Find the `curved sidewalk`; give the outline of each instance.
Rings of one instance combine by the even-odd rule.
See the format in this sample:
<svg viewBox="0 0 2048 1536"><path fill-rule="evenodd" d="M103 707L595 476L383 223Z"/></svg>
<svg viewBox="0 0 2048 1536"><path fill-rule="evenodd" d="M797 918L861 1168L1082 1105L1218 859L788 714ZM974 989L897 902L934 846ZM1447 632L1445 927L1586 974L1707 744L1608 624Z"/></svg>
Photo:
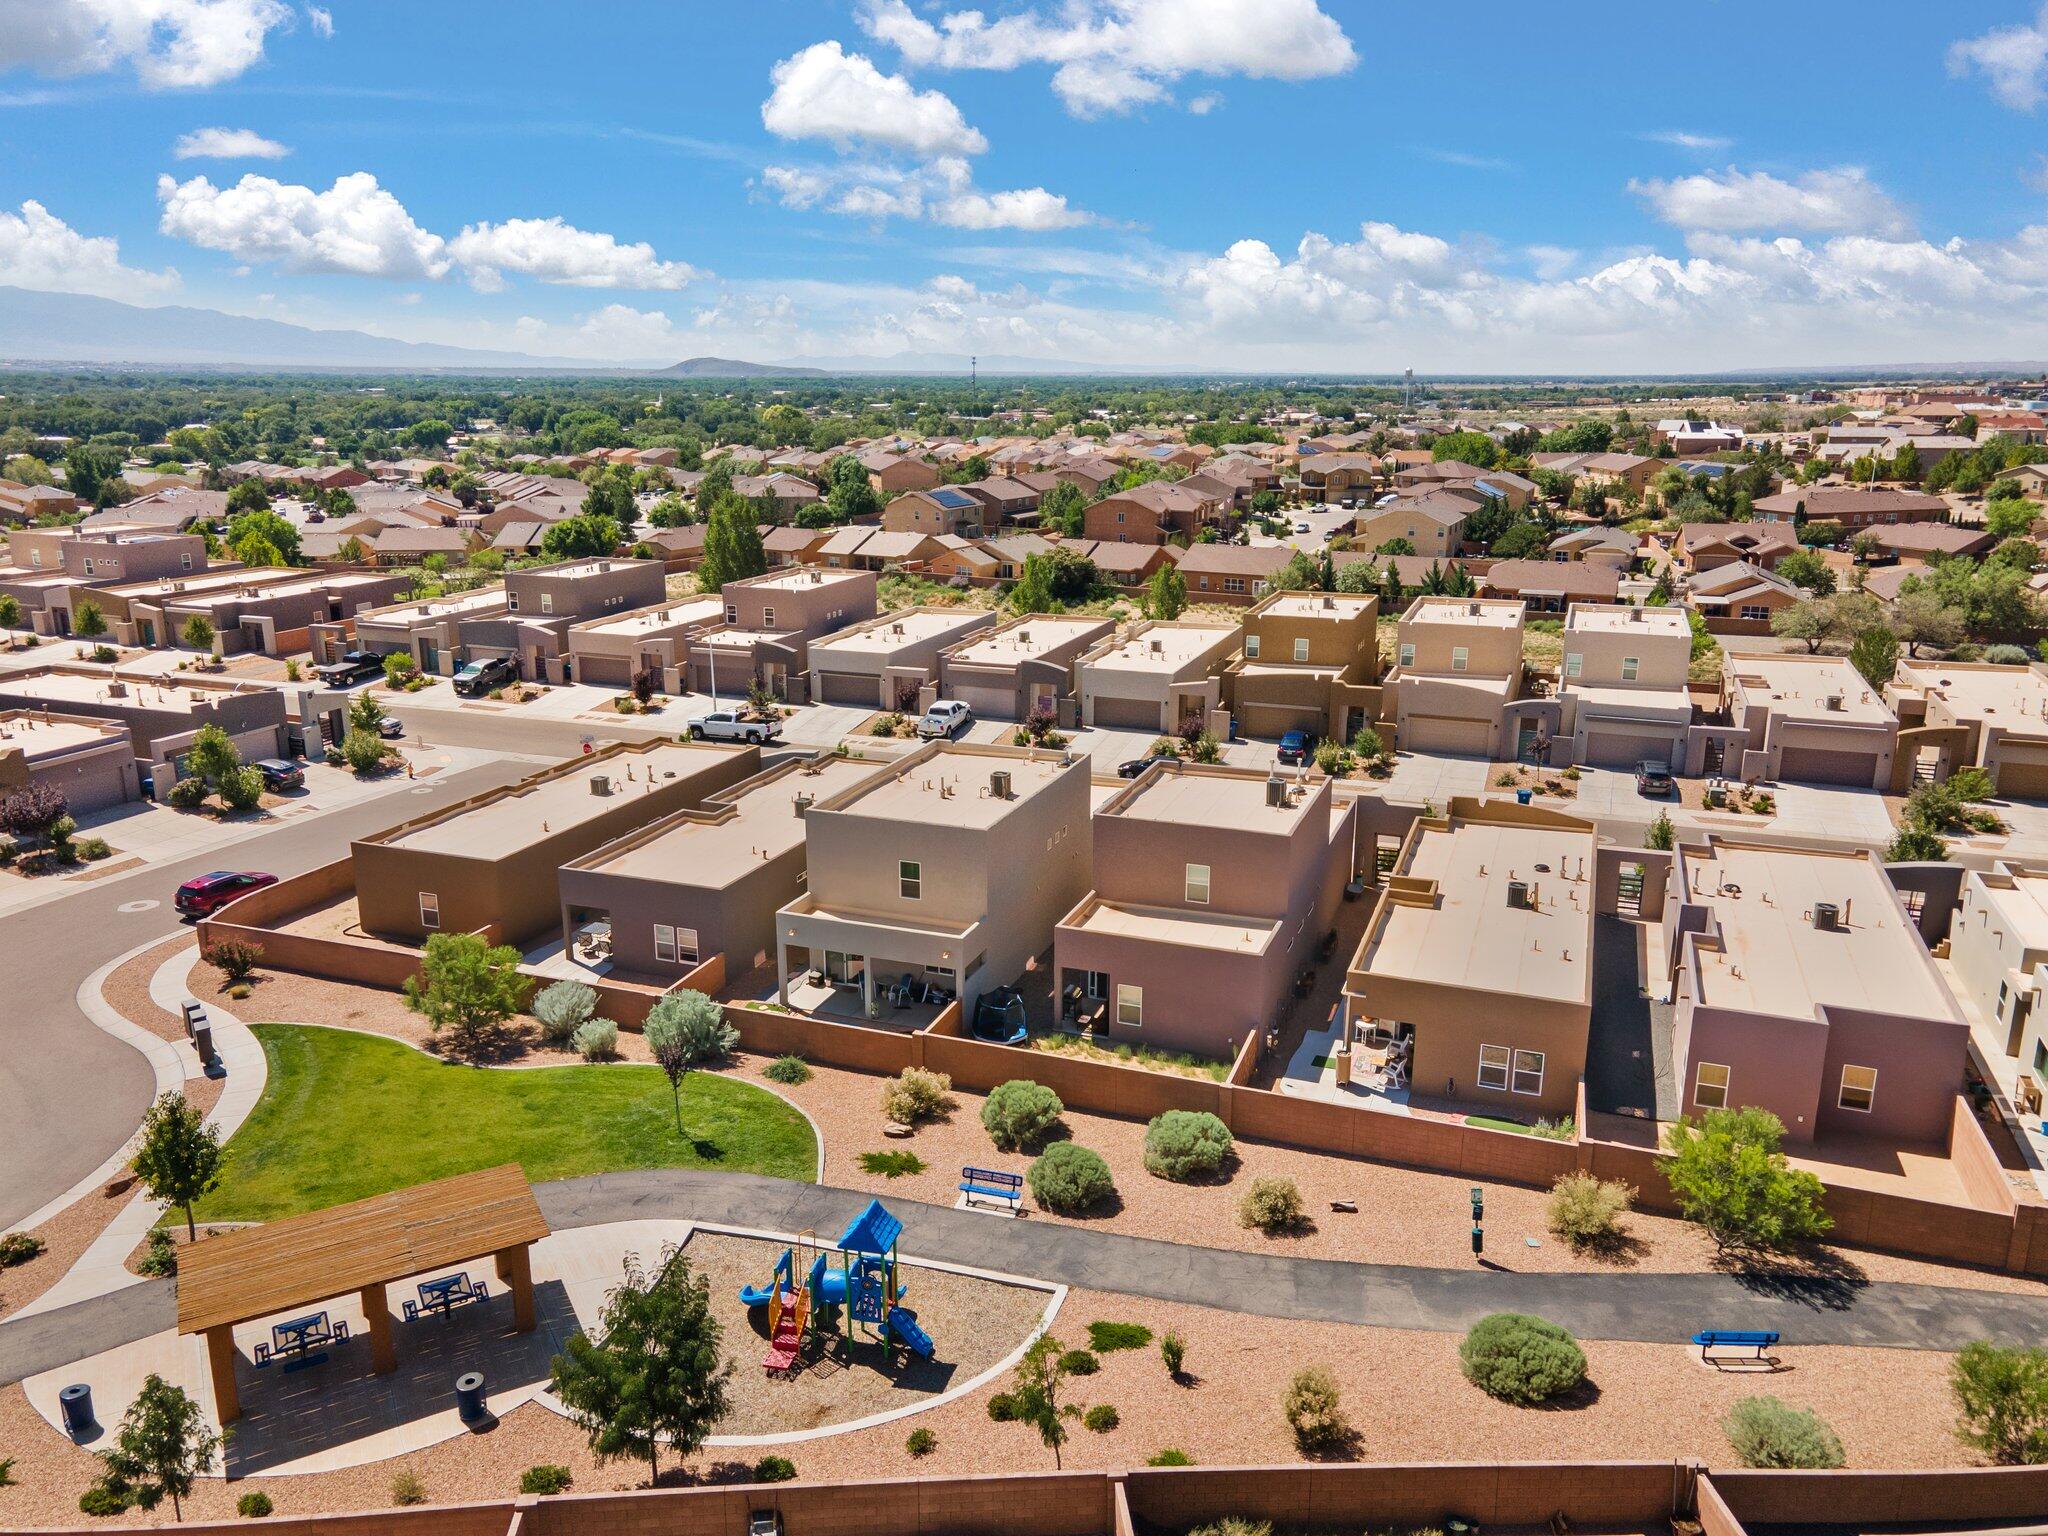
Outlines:
<svg viewBox="0 0 2048 1536"><path fill-rule="evenodd" d="M1192 1247L1051 1222L1012 1220L905 1200L890 1201L905 1223L903 1248L913 1256L1084 1289L1128 1294L1266 1317L1460 1333L1488 1312L1511 1310L1541 1314L1586 1339L1680 1344L1702 1327L1777 1329L1788 1346L1833 1345L1951 1351L1974 1339L2032 1343L2048 1325L2048 1296L1886 1283L1757 1281L1727 1275L1635 1273L1540 1274L1382 1265ZM661 1217L784 1232L839 1230L865 1206L869 1193L746 1174L651 1169L542 1184L536 1191L543 1212L556 1230ZM0 1384L9 1383L175 1325L173 1283L156 1281L0 1326Z"/></svg>

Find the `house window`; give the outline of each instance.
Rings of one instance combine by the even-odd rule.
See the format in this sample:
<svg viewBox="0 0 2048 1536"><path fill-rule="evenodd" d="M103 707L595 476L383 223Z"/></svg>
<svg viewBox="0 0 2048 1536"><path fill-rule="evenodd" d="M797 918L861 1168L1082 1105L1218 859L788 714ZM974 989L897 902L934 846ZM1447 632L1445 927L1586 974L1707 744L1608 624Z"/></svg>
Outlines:
<svg viewBox="0 0 2048 1536"><path fill-rule="evenodd" d="M1452 649L1452 671L1457 672L1464 672L1468 669L1469 659L1469 648L1460 646Z"/></svg>
<svg viewBox="0 0 2048 1536"><path fill-rule="evenodd" d="M1868 1113L1873 1107L1877 1077L1876 1069L1862 1066L1844 1065L1838 1099L1838 1106L1845 1110Z"/></svg>
<svg viewBox="0 0 2048 1536"><path fill-rule="evenodd" d="M1255 634L1248 634L1245 640L1245 655L1247 659L1257 659L1260 654L1260 637Z"/></svg>
<svg viewBox="0 0 2048 1536"><path fill-rule="evenodd" d="M1639 669L1639 657L1624 657L1622 663L1622 670L1621 674L1623 682L1632 682L1637 680Z"/></svg>
<svg viewBox="0 0 2048 1536"><path fill-rule="evenodd" d="M1226 577L1223 581L1223 590L1227 593L1243 594L1245 590L1245 584L1243 578L1233 577Z"/></svg>
<svg viewBox="0 0 2048 1536"><path fill-rule="evenodd" d="M655 957L658 962L695 966L699 959L697 930L690 928L681 928L664 924L653 924Z"/></svg>
<svg viewBox="0 0 2048 1536"><path fill-rule="evenodd" d="M1093 1001L1101 1001L1108 998L1110 985L1108 973L1090 970L1084 973L1083 987L1086 998Z"/></svg>
<svg viewBox="0 0 2048 1536"><path fill-rule="evenodd" d="M1563 660L1563 673L1566 678L1577 678L1581 676L1583 665L1583 657L1581 653L1566 653Z"/></svg>
<svg viewBox="0 0 2048 1536"><path fill-rule="evenodd" d="M904 900L921 900L921 864L914 861L899 861L899 893Z"/></svg>
<svg viewBox="0 0 2048 1536"><path fill-rule="evenodd" d="M1116 989L1116 1022L1123 1027L1138 1028L1142 1026L1142 988L1126 984L1119 984Z"/></svg>
<svg viewBox="0 0 2048 1536"><path fill-rule="evenodd" d="M2032 1069L2037 1077L2048 1080L2048 1043L2038 1039L2035 1046Z"/></svg>
<svg viewBox="0 0 2048 1536"><path fill-rule="evenodd" d="M1477 1080L1479 1087L1496 1091L1507 1090L1513 1052L1508 1047L1482 1044L1480 1049Z"/></svg>
<svg viewBox="0 0 2048 1536"><path fill-rule="evenodd" d="M1211 867L1206 864L1188 863L1185 872L1185 900L1191 904L1208 905L1210 898Z"/></svg>
<svg viewBox="0 0 2048 1536"><path fill-rule="evenodd" d="M1696 1067L1694 1102L1697 1107L1712 1109L1727 1107L1730 1069L1724 1065L1702 1062Z"/></svg>
<svg viewBox="0 0 2048 1536"><path fill-rule="evenodd" d="M1514 1052L1512 1089L1515 1093L1534 1096L1542 1093L1545 1065L1544 1052L1518 1049Z"/></svg>
<svg viewBox="0 0 2048 1536"><path fill-rule="evenodd" d="M540 595L541 611L544 615L553 613L553 598L551 592L544 591Z"/></svg>
<svg viewBox="0 0 2048 1536"><path fill-rule="evenodd" d="M771 605L763 609L762 617L763 627L769 629L773 629L775 625L775 610Z"/></svg>
<svg viewBox="0 0 2048 1536"><path fill-rule="evenodd" d="M1414 643L1400 643L1398 653L1398 665L1403 668L1409 668L1414 665L1416 650Z"/></svg>
<svg viewBox="0 0 2048 1536"><path fill-rule="evenodd" d="M1293 647L1294 661L1298 663L1306 663L1309 659L1310 646L1307 638L1298 637L1294 640Z"/></svg>
<svg viewBox="0 0 2048 1536"><path fill-rule="evenodd" d="M513 612L519 611L520 606L519 595L517 591L508 589L506 596L507 610Z"/></svg>
<svg viewBox="0 0 2048 1536"><path fill-rule="evenodd" d="M738 620L737 606L728 604L725 609L724 622L729 625L736 625Z"/></svg>
<svg viewBox="0 0 2048 1536"><path fill-rule="evenodd" d="M1746 604L1739 607L1738 615L1741 619L1751 621L1767 621L1770 615L1770 610L1766 605Z"/></svg>
<svg viewBox="0 0 2048 1536"><path fill-rule="evenodd" d="M418 897L420 920L423 927L429 929L440 929L440 912L437 893L420 892Z"/></svg>
<svg viewBox="0 0 2048 1536"><path fill-rule="evenodd" d="M84 558L83 567L84 575L90 578L94 573L94 562L90 557Z"/></svg>
<svg viewBox="0 0 2048 1536"><path fill-rule="evenodd" d="M181 569L188 571L192 569L192 555L188 552L183 552L180 556Z"/></svg>

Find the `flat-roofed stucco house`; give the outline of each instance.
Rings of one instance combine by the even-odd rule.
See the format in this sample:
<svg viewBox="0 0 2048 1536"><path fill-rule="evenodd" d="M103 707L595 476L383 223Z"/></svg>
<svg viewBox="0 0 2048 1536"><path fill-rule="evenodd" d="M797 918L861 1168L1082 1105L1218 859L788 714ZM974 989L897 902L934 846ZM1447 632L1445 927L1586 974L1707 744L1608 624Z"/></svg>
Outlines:
<svg viewBox="0 0 2048 1536"><path fill-rule="evenodd" d="M419 943L434 932L488 932L493 941L523 946L553 927L559 917L558 868L648 821L702 801L759 771L759 749L751 746L656 741L613 746L551 766L515 783L428 813L350 845L361 927L381 937Z"/></svg>
<svg viewBox="0 0 2048 1536"><path fill-rule="evenodd" d="M1569 762L1626 770L1648 761L1675 770L1684 768L1693 708L1687 685L1692 638L1687 615L1680 609L1573 605L1564 623L1559 695L1565 706L1564 727L1571 737ZM1549 761L1557 765L1568 759L1554 753Z"/></svg>
<svg viewBox="0 0 2048 1536"><path fill-rule="evenodd" d="M724 584L720 594L724 602L723 623L692 635L687 665L690 691L742 695L756 682L777 697L789 698L792 683L801 691L808 688L808 648L811 641L876 616L878 577L871 571L800 566Z"/></svg>
<svg viewBox="0 0 2048 1536"><path fill-rule="evenodd" d="M1909 791L1916 777L1945 778L1960 767L1982 767L1991 774L2001 797L2025 799L2048 798L2048 674L2038 667L1903 659L1883 696L1898 716L1900 729L1891 786L1896 794Z"/></svg>
<svg viewBox="0 0 2048 1536"><path fill-rule="evenodd" d="M1504 740L1507 707L1516 697L1521 684L1524 605L1518 601L1419 596L1398 622L1396 665L1384 684L1392 694L1400 750L1500 758L1514 743Z"/></svg>
<svg viewBox="0 0 2048 1536"><path fill-rule="evenodd" d="M1063 999L1100 1017L1099 1029L1113 1040L1229 1060L1249 1033L1272 1027L1288 989L1333 923L1351 871L1353 801L1335 805L1331 781L1322 777L1287 779L1247 770L1160 760L1098 809L1094 817L1095 889L1060 922L1055 939L1055 972Z"/></svg>
<svg viewBox="0 0 2048 1536"><path fill-rule="evenodd" d="M1245 613L1240 654L1227 670L1226 693L1235 723L1245 735L1274 738L1293 728L1344 742L1379 716L1382 696L1377 631L1378 599L1370 594L1279 592L1270 595Z"/></svg>
<svg viewBox="0 0 2048 1536"><path fill-rule="evenodd" d="M1890 707L1845 658L1784 654L1729 656L1724 663L1724 683L1730 717L1743 734L1740 763L1726 762L1721 770L1745 779L1884 788L1891 786L1898 722Z"/></svg>
<svg viewBox="0 0 2048 1536"><path fill-rule="evenodd" d="M576 682L624 688L632 685L637 676L647 675L658 692L679 692L691 630L717 622L724 606L717 594L655 604L569 625L566 666Z"/></svg>
<svg viewBox="0 0 2048 1536"><path fill-rule="evenodd" d="M977 633L939 653L939 696L964 702L978 717L1001 720L1026 718L1037 708L1077 715L1075 665L1079 657L1116 633L1115 620L1054 615L1026 615Z"/></svg>
<svg viewBox="0 0 2048 1536"><path fill-rule="evenodd" d="M1585 1065L1593 996L1593 955L1598 839L1594 824L1539 807L1459 799L1446 815L1421 818L1413 825L1383 886L1345 981L1346 1018L1354 1033L1408 1042L1409 1082L1415 1092L1524 1119L1573 1115Z"/></svg>
<svg viewBox="0 0 2048 1536"><path fill-rule="evenodd" d="M993 625L996 617L991 611L954 607L917 607L894 610L809 643L811 696L816 702L860 705L881 709L915 709L920 691L936 680L940 653Z"/></svg>
<svg viewBox="0 0 2048 1536"><path fill-rule="evenodd" d="M1183 621L1135 623L1122 637L1105 640L1078 660L1076 671L1082 725L1174 732L1191 715L1205 720L1222 704L1222 674L1237 645L1240 627L1234 623Z"/></svg>
<svg viewBox="0 0 2048 1536"><path fill-rule="evenodd" d="M1676 972L1673 1048L1684 1113L1755 1104L1778 1115L1791 1142L1809 1142L1822 1132L1946 1147L1962 1081L1970 1031L1895 889L1875 854L1750 844L1710 835L1680 845L1667 895L1664 929Z"/></svg>
<svg viewBox="0 0 2048 1536"><path fill-rule="evenodd" d="M177 774L176 765L203 725L219 725L246 759L284 755L288 737L284 691L268 686L213 677L168 677L70 666L46 666L0 674L0 708L118 722L127 728L139 770L151 774L158 797L166 794Z"/></svg>
<svg viewBox="0 0 2048 1536"><path fill-rule="evenodd" d="M957 995L968 1018L983 990L1016 981L1028 962L1051 945L1054 927L1092 885L1089 759L1041 750L934 742L806 810L807 891L777 914L776 940L779 996L790 1003L793 961L825 985L845 990L862 1017L880 1017L887 990L903 977Z"/></svg>
<svg viewBox="0 0 2048 1536"><path fill-rule="evenodd" d="M142 796L132 737L126 725L116 720L54 713L0 710L0 796L37 784L63 793L69 815L80 816L137 800Z"/></svg>
<svg viewBox="0 0 2048 1536"><path fill-rule="evenodd" d="M352 620L310 625L309 646L315 664L337 661L344 652L357 648L380 655L402 653L411 656L419 670L427 676L452 675L462 664L461 624L467 620L502 616L507 612L504 588L489 586L439 598L409 601L358 612Z"/></svg>

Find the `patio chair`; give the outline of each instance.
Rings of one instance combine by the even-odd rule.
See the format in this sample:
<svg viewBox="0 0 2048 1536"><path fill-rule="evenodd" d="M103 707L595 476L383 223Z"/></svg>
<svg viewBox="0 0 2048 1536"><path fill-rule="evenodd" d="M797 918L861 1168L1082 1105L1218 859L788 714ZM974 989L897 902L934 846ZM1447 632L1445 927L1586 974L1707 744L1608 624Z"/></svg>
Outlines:
<svg viewBox="0 0 2048 1536"><path fill-rule="evenodd" d="M906 971L890 989L889 996L892 1005L899 1010L909 1007L916 999L916 985L912 973Z"/></svg>

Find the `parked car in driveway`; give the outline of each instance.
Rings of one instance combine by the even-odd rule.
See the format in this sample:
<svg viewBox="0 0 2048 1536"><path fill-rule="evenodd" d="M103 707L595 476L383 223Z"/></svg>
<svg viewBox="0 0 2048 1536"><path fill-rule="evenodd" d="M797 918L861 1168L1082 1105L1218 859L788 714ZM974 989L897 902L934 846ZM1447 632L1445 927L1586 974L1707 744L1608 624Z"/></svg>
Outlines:
<svg viewBox="0 0 2048 1536"><path fill-rule="evenodd" d="M274 792L301 788L304 784L304 770L301 764L286 759L273 758L256 760L252 765L262 777L265 788Z"/></svg>
<svg viewBox="0 0 2048 1536"><path fill-rule="evenodd" d="M455 674L451 684L455 693L467 697L475 697L517 682L519 676L516 662L505 656L469 662Z"/></svg>
<svg viewBox="0 0 2048 1536"><path fill-rule="evenodd" d="M1297 728L1283 733L1279 742L1277 755L1280 765L1293 766L1306 764L1312 751L1312 745L1306 732Z"/></svg>
<svg viewBox="0 0 2048 1536"><path fill-rule="evenodd" d="M386 715L380 719L376 727L379 736L387 740L401 738L404 734L404 723L395 716Z"/></svg>
<svg viewBox="0 0 2048 1536"><path fill-rule="evenodd" d="M1116 771L1118 777L1126 780L1138 778L1157 758L1148 756L1135 759L1127 760L1119 764Z"/></svg>
<svg viewBox="0 0 2048 1536"><path fill-rule="evenodd" d="M687 733L692 740L732 741L759 744L779 738L782 729L780 721L745 718L736 711L717 711L690 721Z"/></svg>
<svg viewBox="0 0 2048 1536"><path fill-rule="evenodd" d="M178 887L174 900L175 910L188 917L207 917L249 891L276 884L278 878L270 873L249 871L236 872L216 871L185 882Z"/></svg>
<svg viewBox="0 0 2048 1536"><path fill-rule="evenodd" d="M916 733L921 739L954 738L974 722L972 712L964 702L953 700L936 700L917 722Z"/></svg>
<svg viewBox="0 0 2048 1536"><path fill-rule="evenodd" d="M1642 761L1637 768L1636 786L1639 795L1662 798L1671 796L1675 791L1675 781L1668 766L1651 761Z"/></svg>
<svg viewBox="0 0 2048 1536"><path fill-rule="evenodd" d="M374 677L381 677L384 672L383 658L379 654L358 650L346 652L337 662L315 665L312 670L316 679L325 686L333 688L345 688Z"/></svg>

